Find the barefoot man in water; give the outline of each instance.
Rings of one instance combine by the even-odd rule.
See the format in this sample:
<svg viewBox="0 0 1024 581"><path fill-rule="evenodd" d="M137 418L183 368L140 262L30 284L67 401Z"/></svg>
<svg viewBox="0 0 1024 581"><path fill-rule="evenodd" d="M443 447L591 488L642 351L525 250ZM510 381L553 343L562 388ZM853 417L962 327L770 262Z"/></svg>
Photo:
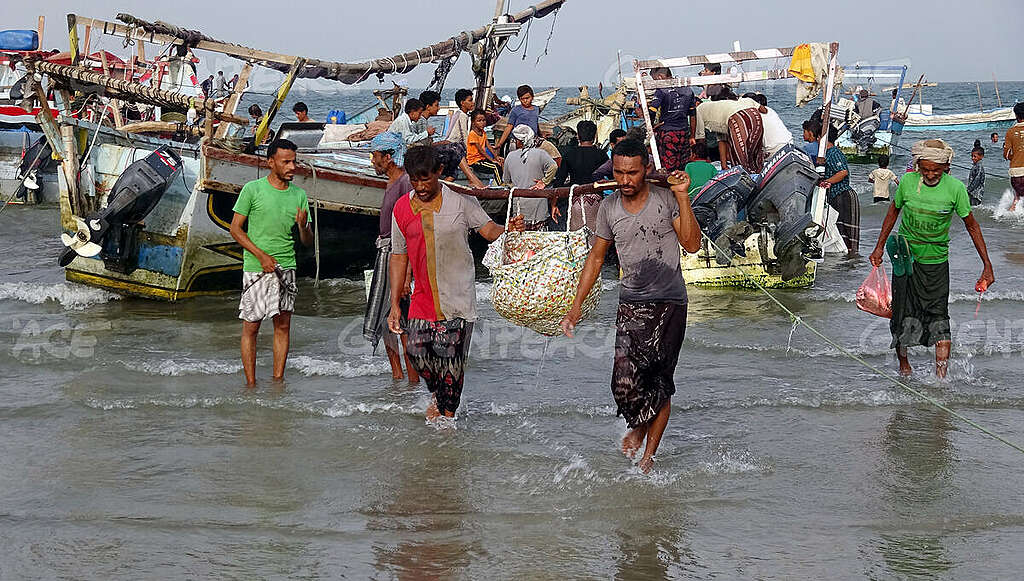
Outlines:
<svg viewBox="0 0 1024 581"><path fill-rule="evenodd" d="M869 258L874 266L881 266L883 251L887 249L893 264L891 333L893 337L891 347L896 349L901 375L910 375L912 371L908 358L908 348L916 345L935 346L936 375L943 378L947 375L951 341L948 307L949 289L949 232L954 212L961 217L983 263L983 270L976 286L977 292L983 292L995 279L980 226L971 211L970 201L964 184L948 174L954 150L941 140L926 140L915 143L912 148L914 171L903 176L881 228L876 246ZM903 216L898 235L889 236L902 210Z"/></svg>
<svg viewBox="0 0 1024 581"><path fill-rule="evenodd" d="M646 446L638 465L645 474L649 472L670 415L670 398L675 392L673 377L685 331L687 296L680 266L680 244L690 254L699 250L700 230L691 208L688 193L690 178L685 172L675 170L672 191L648 184L649 154L644 144L634 139L623 139L612 149L613 173L620 190L602 201L598 214L595 241L586 261L573 306L561 324L563 332L570 338L581 316L582 303L598 279L608 249L614 242L622 271L616 326L617 330L611 386L619 415L624 417L629 429L622 442L622 452L633 459L646 440Z"/></svg>
<svg viewBox="0 0 1024 581"><path fill-rule="evenodd" d="M308 218L308 203L305 191L291 184L296 168L296 145L289 140L277 140L268 145L267 156L270 172L268 176L245 184L235 205L229 234L244 248L242 292L239 317L243 320L241 354L247 386L255 386L256 341L262 320L272 319L274 328L273 349L273 380L283 379L290 341L290 321L297 293L295 247L293 228L297 229L302 244L308 247L313 243Z"/></svg>
<svg viewBox="0 0 1024 581"><path fill-rule="evenodd" d="M397 200L393 212L390 270L391 304L388 325L393 333L407 333L407 355L433 397L427 411L427 419L432 421L441 416L454 417L460 402L471 335L476 318L475 271L474 258L468 243L468 231L475 230L489 242L495 241L505 230L491 220L476 198L456 193L439 181L442 170L441 160L433 147L414 147L405 154L405 166L413 191ZM400 300L407 267L411 264L415 285L409 306L407 327L402 330ZM517 216L508 224L511 230L523 231L522 216Z"/></svg>

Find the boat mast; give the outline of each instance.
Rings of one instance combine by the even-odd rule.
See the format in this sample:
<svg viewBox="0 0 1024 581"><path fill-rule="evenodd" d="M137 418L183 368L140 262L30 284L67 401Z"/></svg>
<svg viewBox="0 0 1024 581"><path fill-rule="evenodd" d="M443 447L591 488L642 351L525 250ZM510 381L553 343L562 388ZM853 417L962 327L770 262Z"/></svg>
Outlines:
<svg viewBox="0 0 1024 581"><path fill-rule="evenodd" d="M475 74L477 82L474 93L474 99L478 108L487 109L493 96L494 73L498 56L502 51L507 43L509 36L499 37L492 35L495 27L508 21L504 17L506 0L497 0L494 17L486 38L482 41L481 56Z"/></svg>

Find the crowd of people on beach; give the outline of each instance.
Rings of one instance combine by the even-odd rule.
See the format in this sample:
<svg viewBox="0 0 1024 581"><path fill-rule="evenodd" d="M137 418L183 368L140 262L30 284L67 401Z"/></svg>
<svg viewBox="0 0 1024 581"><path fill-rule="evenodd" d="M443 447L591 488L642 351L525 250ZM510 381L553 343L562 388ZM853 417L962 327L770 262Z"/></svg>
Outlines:
<svg viewBox="0 0 1024 581"><path fill-rule="evenodd" d="M621 275L611 387L617 410L629 426L621 450L649 472L670 414L674 372L685 333L687 305L679 248L692 254L700 247L701 231L691 207L691 197L720 171L735 165L759 174L766 160L794 139L762 93L735 94L727 85L708 85L698 96L688 87L656 90L647 107L654 130L653 141L671 186L663 187L651 182L652 150L642 132L615 130L608 137L608 152L597 144L597 125L583 120L576 127L576 144L559 149L545 138L531 86L522 85L493 145L486 132L497 120L495 112L477 107L472 91L459 89L444 137L428 121L440 110L440 94L430 90L406 101L402 113L370 141L372 167L387 182L381 206L376 261L363 332L374 348L382 341L395 379L423 380L430 393L427 419L454 418L460 404L473 329L476 321L475 262L468 240L473 230L490 243L507 231L540 231L564 225L571 212L552 197L518 197L508 225L496 224L473 196L457 193L445 183L462 172L472 186L538 189L613 180L607 192L580 200L585 222L595 233L572 306L560 325L570 338L581 317L581 305L598 278L609 248L615 247ZM967 185L949 174L954 151L942 140L926 140L913 145L911 171L897 177L883 155L869 177L875 203L891 202L869 261L877 267L887 251L893 266L892 342L903 374L911 372L906 349L915 345L936 346L936 374L945 376L950 349L948 245L953 213L962 218L984 266L976 288L981 292L995 281L982 232L970 209L984 191L983 149L977 141L971 154L974 165ZM306 193L292 184L297 146L279 138L267 145L268 176L244 185L236 206L230 234L245 248L243 289L239 309L243 323L241 350L247 384L255 385L256 339L262 320L273 320L273 378L283 378L295 297L295 240L310 244L311 230ZM820 111L803 123L804 152L825 169L821 184L838 215L837 225L851 257L859 253L860 205L834 126L823 123ZM1018 123L1007 133L1004 148L1018 202L1024 194L1024 104L1016 105ZM303 102L292 107L298 122L312 121ZM652 79L672 78L670 69L654 69ZM719 74L715 64L701 74ZM899 232L889 236L901 216Z"/></svg>

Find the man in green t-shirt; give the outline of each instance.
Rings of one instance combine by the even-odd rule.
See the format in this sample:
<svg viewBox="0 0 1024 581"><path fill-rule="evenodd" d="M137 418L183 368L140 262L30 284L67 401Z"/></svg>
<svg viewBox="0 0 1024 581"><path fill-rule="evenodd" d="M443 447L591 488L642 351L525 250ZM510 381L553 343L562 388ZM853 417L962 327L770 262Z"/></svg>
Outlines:
<svg viewBox="0 0 1024 581"><path fill-rule="evenodd" d="M296 144L284 139L272 142L266 151L270 173L267 177L249 182L242 189L235 205L230 231L233 238L244 248L242 293L239 318L243 320L241 354L247 386L255 386L256 339L262 321L271 317L274 325L273 360L273 379L279 380L283 378L290 340L290 320L297 295L295 245L292 229L296 228L302 244L309 247L313 240L308 218L308 203L305 191L290 183L296 170Z"/></svg>
<svg viewBox="0 0 1024 581"><path fill-rule="evenodd" d="M983 292L995 279L980 226L972 213L966 188L963 183L948 174L954 150L941 140L927 140L916 143L912 149L915 171L903 176L883 223L877 244L870 256L871 264L881 266L883 249L888 248L893 265L891 333L893 337L891 346L896 349L902 376L912 373L906 350L913 345L935 346L936 376L946 377L951 346L951 337L948 310L949 286L949 232L954 212L961 217L983 263L983 270L976 286L976 291ZM889 236L902 210L903 215L898 236Z"/></svg>

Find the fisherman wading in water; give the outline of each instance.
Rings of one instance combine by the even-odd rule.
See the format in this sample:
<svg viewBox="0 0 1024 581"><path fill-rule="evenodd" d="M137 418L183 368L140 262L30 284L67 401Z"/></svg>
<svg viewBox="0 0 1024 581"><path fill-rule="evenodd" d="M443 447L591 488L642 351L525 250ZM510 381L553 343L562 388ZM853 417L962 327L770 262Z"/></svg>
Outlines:
<svg viewBox="0 0 1024 581"><path fill-rule="evenodd" d="M887 249L893 264L891 333L893 337L891 347L896 349L902 375L910 375L912 371L908 358L908 348L916 345L935 346L936 375L943 378L947 375L951 341L948 307L949 289L949 232L954 212L961 217L983 263L983 270L976 286L977 292L984 292L995 279L980 226L971 211L970 201L964 184L948 174L954 151L943 140L925 140L912 145L912 153L915 172L904 174L882 225L878 241L869 258L874 267L882 264L883 251ZM889 236L902 210L903 216L898 235Z"/></svg>
<svg viewBox="0 0 1024 581"><path fill-rule="evenodd" d="M296 167L296 145L289 140L277 140L268 145L267 156L270 173L267 177L249 182L243 187L235 204L230 234L244 249L242 291L239 316L243 321L241 354L247 386L255 386L256 341L261 322L268 318L273 320L274 331L273 352L273 379L283 379L290 341L290 321L297 293L296 276L295 242L292 233L293 227L297 228L301 242L307 247L312 244L312 234L308 219L308 203L305 191L291 184Z"/></svg>
<svg viewBox="0 0 1024 581"><path fill-rule="evenodd" d="M465 369L476 312L474 259L468 243L468 231L475 230L489 242L495 241L505 230L491 220L476 198L456 193L440 182L442 163L433 147L413 147L405 155L405 166L413 191L397 200L393 213L390 271L391 303L388 326L393 333L407 333L407 354L414 369L425 382L434 399L427 408L427 419L433 421L441 415L454 417L460 403ZM399 300L402 295L406 271L410 265L415 280L406 327L402 328ZM511 230L523 231L523 216L517 216L508 224Z"/></svg>
<svg viewBox="0 0 1024 581"><path fill-rule="evenodd" d="M647 441L638 466L645 473L649 472L670 415L670 400L675 391L673 377L685 331L687 304L686 290L680 267L680 245L691 254L699 249L701 233L691 208L688 193L690 181L686 172L676 171L671 174L678 182L669 190L648 184L649 154L644 144L634 139L623 139L613 148L613 175L621 188L602 202L598 213L595 241L586 261L573 306L560 325L569 338L580 318L583 301L598 279L608 249L614 242L622 271L616 326L617 331L611 385L619 416L624 416L629 429L622 442L622 452L631 459Z"/></svg>

